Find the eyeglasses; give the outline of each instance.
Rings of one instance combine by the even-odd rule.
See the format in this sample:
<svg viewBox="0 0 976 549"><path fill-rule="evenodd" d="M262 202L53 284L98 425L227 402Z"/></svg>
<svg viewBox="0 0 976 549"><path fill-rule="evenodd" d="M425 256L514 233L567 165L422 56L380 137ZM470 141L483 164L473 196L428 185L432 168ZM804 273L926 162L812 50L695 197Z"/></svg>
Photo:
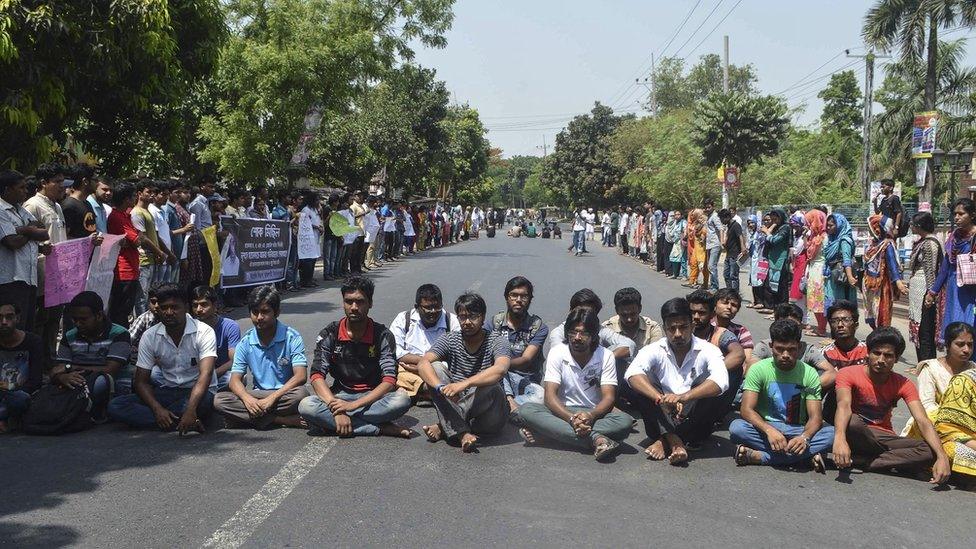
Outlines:
<svg viewBox="0 0 976 549"><path fill-rule="evenodd" d="M584 330L573 330L568 332L568 338L572 339L573 338L578 337L581 339L591 339L591 334Z"/></svg>
<svg viewBox="0 0 976 549"><path fill-rule="evenodd" d="M851 317L841 317L839 318L830 318L829 321L830 324L852 324L856 321Z"/></svg>
<svg viewBox="0 0 976 549"><path fill-rule="evenodd" d="M480 314L463 314L461 315L457 315L457 317L460 322L475 321L480 319L484 316Z"/></svg>
<svg viewBox="0 0 976 549"><path fill-rule="evenodd" d="M531 299L531 295L525 294L509 293L508 298L514 301L528 301Z"/></svg>

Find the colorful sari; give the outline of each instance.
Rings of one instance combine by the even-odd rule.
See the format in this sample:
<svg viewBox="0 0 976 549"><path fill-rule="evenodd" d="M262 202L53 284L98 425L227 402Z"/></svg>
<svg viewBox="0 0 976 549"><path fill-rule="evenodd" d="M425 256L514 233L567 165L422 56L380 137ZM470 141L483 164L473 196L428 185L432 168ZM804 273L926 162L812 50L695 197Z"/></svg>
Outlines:
<svg viewBox="0 0 976 549"><path fill-rule="evenodd" d="M891 238L892 220L880 214L875 214L868 218L868 225L874 239L872 244L864 254L865 270L863 285L865 301L866 317L869 323L873 319L876 327L890 326L894 301L900 298L900 293L894 283L901 279L894 243Z"/></svg>
<svg viewBox="0 0 976 549"><path fill-rule="evenodd" d="M935 427L940 437L945 451L952 461L952 471L976 478L976 451L965 443L976 439L976 370L970 369L953 377L944 395L936 417Z"/></svg>

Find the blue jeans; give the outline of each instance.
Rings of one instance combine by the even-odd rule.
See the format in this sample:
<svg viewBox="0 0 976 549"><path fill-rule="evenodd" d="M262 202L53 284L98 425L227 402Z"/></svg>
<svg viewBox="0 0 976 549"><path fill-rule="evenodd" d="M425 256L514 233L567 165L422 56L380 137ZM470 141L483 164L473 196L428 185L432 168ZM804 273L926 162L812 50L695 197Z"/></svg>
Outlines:
<svg viewBox="0 0 976 549"><path fill-rule="evenodd" d="M411 406L411 402L406 393L400 390L396 390L386 394L377 401L366 407L358 408L348 413L353 429L353 435L362 436L379 436L379 425L390 422L404 415ZM336 426L335 419L327 404L316 395L303 398L298 407L298 412L310 425L329 432L336 432ZM345 401L354 401L364 394L341 391L335 393L336 397Z"/></svg>
<svg viewBox="0 0 976 549"><path fill-rule="evenodd" d="M502 385L507 397L516 397L524 394L531 383L542 384L542 372L530 372L509 370L502 378Z"/></svg>
<svg viewBox="0 0 976 549"><path fill-rule="evenodd" d="M722 250L721 246L713 248L707 249L707 258L709 273L711 274L710 281L710 289L716 292L719 288L718 265Z"/></svg>
<svg viewBox="0 0 976 549"><path fill-rule="evenodd" d="M724 262L724 276L726 288L733 289L737 291L739 290L739 274L740 270L737 258L727 255Z"/></svg>
<svg viewBox="0 0 976 549"><path fill-rule="evenodd" d="M323 238L323 276L335 276L336 274L337 259L338 255L338 242L334 239L327 236Z"/></svg>
<svg viewBox="0 0 976 549"><path fill-rule="evenodd" d="M760 452L763 465L785 465L800 462L808 459L817 454L821 454L831 449L834 436L834 427L825 424L812 438L805 453L796 455L773 451L765 435L761 433L750 423L742 419L734 419L729 428L731 442L744 445ZM803 433L804 425L790 425L780 422L768 422L772 427L783 433L787 440Z"/></svg>
<svg viewBox="0 0 976 549"><path fill-rule="evenodd" d="M285 283L293 286L297 285L298 279L298 270L297 266L298 262L297 251L297 243L293 242L290 248L286 270Z"/></svg>
<svg viewBox="0 0 976 549"><path fill-rule="evenodd" d="M16 390L10 391L4 390L0 392L0 421L5 421L11 417L19 417L25 413L30 404L30 395L24 391Z"/></svg>
<svg viewBox="0 0 976 549"><path fill-rule="evenodd" d="M141 289L137 295L134 307L134 315L137 317L148 310L148 292L152 284L156 279L157 265L140 265L140 269L139 280Z"/></svg>
<svg viewBox="0 0 976 549"><path fill-rule="evenodd" d="M573 246L575 250L575 253L582 253L584 237L584 231L574 230L573 233Z"/></svg>
<svg viewBox="0 0 976 549"><path fill-rule="evenodd" d="M156 419L154 413L141 399L136 393L114 397L108 405L108 415L112 420L138 428L153 428L157 426ZM191 390L190 388L175 388L154 386L152 390L155 399L165 408L177 416L181 416L186 410ZM208 390L201 400L197 410L197 417L202 419L208 416L213 407L213 394Z"/></svg>

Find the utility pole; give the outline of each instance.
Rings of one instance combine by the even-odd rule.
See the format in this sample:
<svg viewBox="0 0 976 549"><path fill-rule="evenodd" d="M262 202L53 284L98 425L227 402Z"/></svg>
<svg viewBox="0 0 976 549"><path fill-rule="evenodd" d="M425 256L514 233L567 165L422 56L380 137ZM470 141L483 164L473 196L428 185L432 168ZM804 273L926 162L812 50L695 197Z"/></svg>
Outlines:
<svg viewBox="0 0 976 549"><path fill-rule="evenodd" d="M654 54L652 52L652 65L650 74L647 78L641 79L635 79L635 83L639 86L643 87L649 91L649 98L648 109L652 117L655 117L657 113L656 94L656 85L654 76L656 69L656 62Z"/></svg>
<svg viewBox="0 0 976 549"><path fill-rule="evenodd" d="M728 94L730 90L729 59L729 39L728 35L724 35L724 42L723 75L723 93ZM726 183L723 179L722 184L722 208L726 210L729 206L729 191Z"/></svg>
<svg viewBox="0 0 976 549"><path fill-rule="evenodd" d="M541 147L536 145L536 149L540 149L541 148L543 151L543 157L544 159L547 155L547 146L546 137L543 133L543 144Z"/></svg>
<svg viewBox="0 0 976 549"><path fill-rule="evenodd" d="M874 62L876 58L891 58L887 55L879 55L870 50L864 55L851 55L849 50L845 50L846 56L850 58L863 58L865 62L865 82L862 131L862 162L860 175L862 188L862 198L866 203L870 198L870 173L871 145L870 141L872 116L873 92Z"/></svg>

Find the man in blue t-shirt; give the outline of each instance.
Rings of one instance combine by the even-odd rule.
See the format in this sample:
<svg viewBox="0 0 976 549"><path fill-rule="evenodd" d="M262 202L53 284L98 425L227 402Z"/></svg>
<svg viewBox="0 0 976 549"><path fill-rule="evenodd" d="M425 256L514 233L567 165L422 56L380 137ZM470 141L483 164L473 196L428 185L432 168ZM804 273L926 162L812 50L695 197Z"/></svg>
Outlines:
<svg viewBox="0 0 976 549"><path fill-rule="evenodd" d="M229 427L253 427L264 429L275 425L297 427L305 426L298 412L299 402L309 394L306 389L307 359L302 338L298 332L278 320L281 302L280 294L270 285L256 287L249 293L247 303L254 328L248 331L237 345L230 373L229 390L218 394L214 400L214 408L223 415ZM253 379L253 389L248 390L244 383L244 376L249 373Z"/></svg>
<svg viewBox="0 0 976 549"><path fill-rule="evenodd" d="M208 286L198 286L191 292L191 313L194 318L207 324L215 331L217 354L214 371L214 379L209 390L214 393L226 390L230 379L230 370L234 359L235 349L241 338L240 328L235 321L217 314L217 295L215 290Z"/></svg>

